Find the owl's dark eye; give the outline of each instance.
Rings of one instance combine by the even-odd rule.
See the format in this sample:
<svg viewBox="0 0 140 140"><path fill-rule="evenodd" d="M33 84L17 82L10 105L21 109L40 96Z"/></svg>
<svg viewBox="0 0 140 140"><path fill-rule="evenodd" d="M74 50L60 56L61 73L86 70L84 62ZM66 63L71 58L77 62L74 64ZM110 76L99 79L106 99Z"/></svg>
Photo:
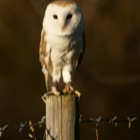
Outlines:
<svg viewBox="0 0 140 140"><path fill-rule="evenodd" d="M71 19L72 18L72 14L68 14L67 17L67 19Z"/></svg>
<svg viewBox="0 0 140 140"><path fill-rule="evenodd" d="M54 20L55 19L58 19L58 16L57 15L53 15Z"/></svg>

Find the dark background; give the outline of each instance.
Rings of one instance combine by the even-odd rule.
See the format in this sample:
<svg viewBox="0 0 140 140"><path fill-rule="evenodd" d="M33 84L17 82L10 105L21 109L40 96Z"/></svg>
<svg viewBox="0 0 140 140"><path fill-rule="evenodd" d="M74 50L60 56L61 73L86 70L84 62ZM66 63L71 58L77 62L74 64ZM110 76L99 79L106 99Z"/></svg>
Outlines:
<svg viewBox="0 0 140 140"><path fill-rule="evenodd" d="M87 48L83 62L79 68L74 78L74 87L82 92L82 99L80 102L80 111L83 115L83 118L87 119L91 117L96 118L100 116L104 118L111 118L117 114L118 119L126 119L128 115L131 118L136 116L140 116L140 0L85 0L77 0L83 12L85 19L85 24ZM44 0L0 0L0 126L4 126L6 124L13 126L25 121L30 120L34 122L40 120L45 113L45 106L40 97L46 92L45 88L44 77L41 71L38 54L40 35L44 13L46 6L50 1ZM140 124L132 124L132 128L128 130L128 124L125 123L119 124L117 128L111 125L104 123L98 126L99 138L101 140L119 140L140 140L139 128L140 130ZM80 124L81 140L95 140L95 126L90 124ZM20 134L18 132L12 131L6 131L1 139L6 140L23 140L28 139L28 131L25 131ZM43 130L36 130L37 138L42 140Z"/></svg>

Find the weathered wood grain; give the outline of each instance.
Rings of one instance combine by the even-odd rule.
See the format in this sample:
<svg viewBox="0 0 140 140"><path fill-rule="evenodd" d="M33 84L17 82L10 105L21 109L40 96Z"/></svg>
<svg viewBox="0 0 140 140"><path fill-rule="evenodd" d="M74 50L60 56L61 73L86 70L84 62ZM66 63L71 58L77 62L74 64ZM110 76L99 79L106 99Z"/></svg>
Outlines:
<svg viewBox="0 0 140 140"><path fill-rule="evenodd" d="M60 96L47 96L46 99L46 129L47 127L46 134L46 140L75 140L75 129L76 111L76 97L73 95L64 95Z"/></svg>

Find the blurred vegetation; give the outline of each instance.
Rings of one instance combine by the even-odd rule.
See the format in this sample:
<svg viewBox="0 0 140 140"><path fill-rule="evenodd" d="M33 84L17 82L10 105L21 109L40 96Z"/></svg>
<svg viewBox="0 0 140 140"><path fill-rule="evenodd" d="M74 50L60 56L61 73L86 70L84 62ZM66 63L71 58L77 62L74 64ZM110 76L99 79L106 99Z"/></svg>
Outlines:
<svg viewBox="0 0 140 140"><path fill-rule="evenodd" d="M97 116L109 117L109 118L115 115L122 117L131 116L129 117L140 116L139 106L140 108L140 25L140 0L116 0L118 1L110 0L75 0L81 6L85 19L85 24L87 48L83 62L79 68L74 78L74 85L76 89L80 90L83 96L82 100L80 102L80 111L85 119L91 116L99 117ZM0 0L0 126L7 124L13 125L26 120L36 121L45 113L44 104L41 99L41 95L45 93L45 87L43 74L42 74L38 56L38 51L43 18L46 5L51 1L39 0ZM99 129L99 139L105 140L110 139L122 139L131 140L140 138L139 130L140 126L134 126L131 130L127 130L127 126L121 126L117 128L112 127L100 126ZM95 139L95 134L91 125L81 125L81 140ZM3 139L7 140L10 137L16 140L23 140L28 139L26 135L21 136L12 132L4 135Z"/></svg>

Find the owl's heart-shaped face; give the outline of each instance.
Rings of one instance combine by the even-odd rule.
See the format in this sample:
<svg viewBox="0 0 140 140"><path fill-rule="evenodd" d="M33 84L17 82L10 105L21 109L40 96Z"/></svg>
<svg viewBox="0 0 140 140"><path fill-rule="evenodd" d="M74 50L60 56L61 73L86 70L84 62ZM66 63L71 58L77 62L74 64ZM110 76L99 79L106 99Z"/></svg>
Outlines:
<svg viewBox="0 0 140 140"><path fill-rule="evenodd" d="M44 19L43 23L43 27L47 33L51 33L51 34L59 36L64 36L74 34L79 34L83 33L84 24L83 17L81 13L80 7L74 2L72 1L68 1L58 0L60 1L55 1L51 3L48 5L46 10Z"/></svg>

